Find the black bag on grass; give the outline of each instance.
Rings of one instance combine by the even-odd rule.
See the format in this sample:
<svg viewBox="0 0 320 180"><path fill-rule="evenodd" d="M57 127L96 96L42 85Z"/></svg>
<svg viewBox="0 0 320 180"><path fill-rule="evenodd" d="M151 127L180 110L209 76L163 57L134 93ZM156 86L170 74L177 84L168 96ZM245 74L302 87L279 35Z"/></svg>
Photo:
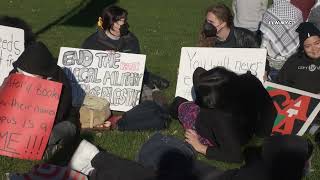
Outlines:
<svg viewBox="0 0 320 180"><path fill-rule="evenodd" d="M156 103L152 101L145 101L130 110L125 113L119 121L117 125L118 125L118 130L122 131L129 130L146 130L153 129L158 130L166 128L167 123L169 119L169 115L168 112Z"/></svg>

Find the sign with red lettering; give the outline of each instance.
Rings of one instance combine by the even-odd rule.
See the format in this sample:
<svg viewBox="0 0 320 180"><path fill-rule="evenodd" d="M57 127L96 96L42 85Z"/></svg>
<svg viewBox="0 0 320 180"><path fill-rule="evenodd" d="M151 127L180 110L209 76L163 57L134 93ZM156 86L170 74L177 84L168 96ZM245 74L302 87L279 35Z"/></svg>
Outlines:
<svg viewBox="0 0 320 180"><path fill-rule="evenodd" d="M123 53L112 51L99 51L95 50L61 47L58 62L59 66L63 67L66 75L70 81L72 88L73 106L82 106L85 95L89 95L99 97L107 100L110 104L110 109L112 110L125 112L131 109L139 103L145 68L146 55L138 54Z"/></svg>
<svg viewBox="0 0 320 180"><path fill-rule="evenodd" d="M62 84L55 82L34 77L30 77L20 74L11 74L4 82L0 89L0 155L23 159L40 160L43 154L50 136L56 114L62 88Z"/></svg>
<svg viewBox="0 0 320 180"><path fill-rule="evenodd" d="M268 82L266 82L265 86L269 94L273 100L275 106L277 110L278 114L275 120L272 132L272 134L296 134L302 136L316 117L320 109L320 97L319 95L300 90L285 86Z"/></svg>

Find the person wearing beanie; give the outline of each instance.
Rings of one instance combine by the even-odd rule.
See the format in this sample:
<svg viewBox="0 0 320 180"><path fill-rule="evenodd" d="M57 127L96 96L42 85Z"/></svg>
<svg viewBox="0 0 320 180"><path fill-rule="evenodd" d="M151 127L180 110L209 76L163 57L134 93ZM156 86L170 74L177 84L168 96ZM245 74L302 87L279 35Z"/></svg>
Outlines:
<svg viewBox="0 0 320 180"><path fill-rule="evenodd" d="M291 87L318 94L320 93L320 35L320 31L313 23L307 22L303 22L305 23L301 23L297 30L299 34L300 45L299 50L297 53L290 57L279 72L278 83Z"/></svg>
<svg viewBox="0 0 320 180"><path fill-rule="evenodd" d="M268 80L275 81L278 75L279 71L285 62L291 55L295 53L299 45L298 34L295 30L296 30L299 24L303 22L303 18L301 10L294 6L287 0L273 0L273 4L268 8L263 17L260 27L260 31L262 32L262 39L261 48L267 49L267 62L270 67L268 70Z"/></svg>
<svg viewBox="0 0 320 180"><path fill-rule="evenodd" d="M62 83L62 90L52 131L49 139L48 144L43 157L45 159L50 159L56 152L62 148L67 147L65 148L71 147L76 138L79 133L80 122L79 119L79 109L72 106L72 93L71 86L63 70L56 63L52 55L46 46L41 42L33 42L28 46L18 59L13 65L14 69L9 74L18 73L23 74L27 76L37 77L57 82Z"/></svg>

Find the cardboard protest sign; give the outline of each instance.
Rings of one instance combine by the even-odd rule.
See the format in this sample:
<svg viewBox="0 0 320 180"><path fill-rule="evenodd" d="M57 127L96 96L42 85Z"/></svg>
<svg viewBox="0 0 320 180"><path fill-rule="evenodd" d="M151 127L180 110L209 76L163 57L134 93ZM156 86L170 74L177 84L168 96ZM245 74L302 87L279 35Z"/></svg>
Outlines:
<svg viewBox="0 0 320 180"><path fill-rule="evenodd" d="M16 28L11 27L3 26L0 25L0 85L1 85L4 79L8 76L9 72L13 69L12 64L13 62L17 60L24 50L24 30Z"/></svg>
<svg viewBox="0 0 320 180"><path fill-rule="evenodd" d="M11 74L4 82L0 89L0 155L3 155L16 158L36 160L41 160L50 135L55 118L60 96L62 85L61 83L45 80L38 78L25 76L21 74Z"/></svg>
<svg viewBox="0 0 320 180"><path fill-rule="evenodd" d="M188 47L182 47L181 52L180 62L177 83L176 92L175 96L179 96L189 100L194 100L194 93L192 89L193 85L192 77L194 72L197 67L201 67L207 70L209 70L217 66L222 66L228 69L237 73L245 73L249 71L259 79L263 82L263 76L265 71L266 59L266 49L258 49L252 48L248 49L242 48L210 48Z"/></svg>
<svg viewBox="0 0 320 180"><path fill-rule="evenodd" d="M275 106L277 110L278 114L274 123L272 134L295 134L301 136L303 135L317 115L320 109L320 95L314 94L304 91L277 84L267 82L264 84L269 94L273 100Z"/></svg>
<svg viewBox="0 0 320 180"><path fill-rule="evenodd" d="M72 85L73 105L78 106L82 105L85 93L95 96L103 98L109 101L111 110L123 111L127 111L138 104L139 102L143 79L146 55L122 53L111 51L102 51L83 49L61 47L58 61L58 65L64 68L66 74Z"/></svg>

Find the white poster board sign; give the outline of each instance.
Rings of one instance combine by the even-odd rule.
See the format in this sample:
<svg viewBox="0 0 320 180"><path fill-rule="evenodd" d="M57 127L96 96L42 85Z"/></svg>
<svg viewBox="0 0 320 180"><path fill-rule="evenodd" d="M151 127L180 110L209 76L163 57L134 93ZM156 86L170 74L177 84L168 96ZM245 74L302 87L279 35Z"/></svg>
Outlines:
<svg viewBox="0 0 320 180"><path fill-rule="evenodd" d="M95 50L61 47L58 62L59 66L63 67L72 85L73 105L77 106L81 105L85 94L89 94L95 96L104 98L109 101L111 110L122 111L127 111L138 104L139 102L142 85L145 66L146 55L136 54L122 53L111 51L99 51Z"/></svg>
<svg viewBox="0 0 320 180"><path fill-rule="evenodd" d="M0 85L1 85L3 81L8 75L13 68L12 63L15 62L22 53L24 50L24 31L25 30L16 28L4 26L0 25Z"/></svg>
<svg viewBox="0 0 320 180"><path fill-rule="evenodd" d="M180 64L179 66L177 84L175 96L179 96L189 100L194 100L193 83L192 76L193 78L193 73L197 67L201 67L207 70L209 70L217 66L222 66L230 70L240 74L245 73L249 70L254 75L261 81L263 82L263 76L265 71L266 59L266 49L248 48L210 48L188 47L183 47L181 50Z"/></svg>

